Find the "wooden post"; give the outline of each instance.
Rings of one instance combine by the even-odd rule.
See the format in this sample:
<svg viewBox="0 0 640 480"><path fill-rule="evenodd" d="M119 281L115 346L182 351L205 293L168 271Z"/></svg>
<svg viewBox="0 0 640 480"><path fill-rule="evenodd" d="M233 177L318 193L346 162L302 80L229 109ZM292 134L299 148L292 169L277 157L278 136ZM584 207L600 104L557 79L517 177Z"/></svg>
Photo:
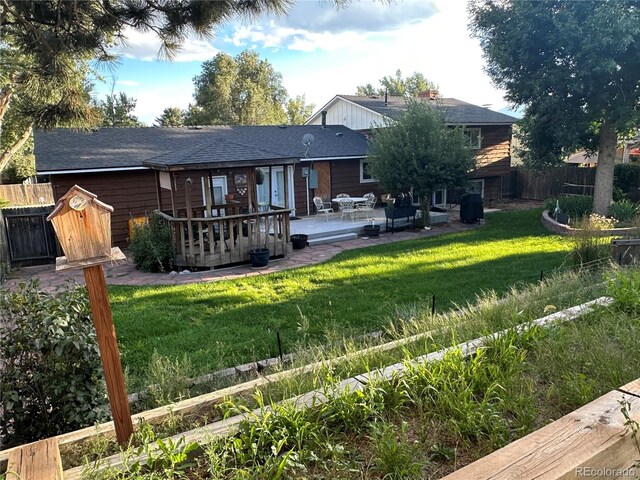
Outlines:
<svg viewBox="0 0 640 480"><path fill-rule="evenodd" d="M75 185L58 200L54 209L47 219L51 221L66 256L56 258L56 270L73 269L83 269L99 348L110 405L118 442L123 445L128 442L133 432L133 427L117 344L116 334L109 302L106 283L102 264L125 259L120 249L111 247L111 227L110 216L114 208L97 200L97 196Z"/></svg>
<svg viewBox="0 0 640 480"><path fill-rule="evenodd" d="M102 264L91 266L83 269L98 343L103 367L105 380L118 442L121 446L127 443L133 433L133 428L127 394L120 359L115 329L112 317L103 268Z"/></svg>

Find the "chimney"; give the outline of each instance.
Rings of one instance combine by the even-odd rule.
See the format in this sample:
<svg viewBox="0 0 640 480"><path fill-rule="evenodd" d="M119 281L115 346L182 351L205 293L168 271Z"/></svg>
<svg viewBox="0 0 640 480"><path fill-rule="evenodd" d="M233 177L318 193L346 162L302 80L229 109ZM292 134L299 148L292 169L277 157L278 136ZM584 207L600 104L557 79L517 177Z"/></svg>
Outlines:
<svg viewBox="0 0 640 480"><path fill-rule="evenodd" d="M438 98L439 95L438 90L434 89L428 89L430 90L423 91L418 93L418 98L432 100Z"/></svg>
<svg viewBox="0 0 640 480"><path fill-rule="evenodd" d="M384 103L385 107L388 106L388 92L389 91L385 90L385 96Z"/></svg>
<svg viewBox="0 0 640 480"><path fill-rule="evenodd" d="M328 111L325 110L321 111L321 118L322 116L321 124L323 129L326 128L326 120L327 112Z"/></svg>

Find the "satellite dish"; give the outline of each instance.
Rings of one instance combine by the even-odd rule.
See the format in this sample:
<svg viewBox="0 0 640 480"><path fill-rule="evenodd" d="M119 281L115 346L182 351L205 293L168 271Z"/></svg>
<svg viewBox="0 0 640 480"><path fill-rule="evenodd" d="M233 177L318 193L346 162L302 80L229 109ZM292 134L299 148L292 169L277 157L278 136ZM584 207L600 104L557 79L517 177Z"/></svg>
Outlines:
<svg viewBox="0 0 640 480"><path fill-rule="evenodd" d="M305 133L302 140L302 144L308 147L309 147L312 142L313 142L315 138L313 134L309 133Z"/></svg>

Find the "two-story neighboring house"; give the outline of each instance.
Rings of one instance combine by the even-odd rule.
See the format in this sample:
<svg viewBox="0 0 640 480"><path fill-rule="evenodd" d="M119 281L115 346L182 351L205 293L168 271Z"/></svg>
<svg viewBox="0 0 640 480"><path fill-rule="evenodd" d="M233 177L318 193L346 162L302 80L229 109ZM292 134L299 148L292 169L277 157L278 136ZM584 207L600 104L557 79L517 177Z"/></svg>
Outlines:
<svg viewBox="0 0 640 480"><path fill-rule="evenodd" d="M443 110L446 123L452 126L463 125L471 146L475 153L477 168L471 174L472 188L481 193L487 202L501 197L503 179L507 181L510 174L512 126L517 120L516 118L456 99L439 97L435 90L420 93L419 98ZM373 127L381 127L385 125L385 120L395 120L407 109L407 99L403 97L385 96L370 97L349 95L337 95L307 121L308 125L341 125L367 134ZM315 168L318 172L320 183L333 186L348 192L380 191L375 180L367 174L365 158L359 160L335 162L324 165L316 163ZM448 202L446 190L434 193L433 203L437 206L445 206Z"/></svg>

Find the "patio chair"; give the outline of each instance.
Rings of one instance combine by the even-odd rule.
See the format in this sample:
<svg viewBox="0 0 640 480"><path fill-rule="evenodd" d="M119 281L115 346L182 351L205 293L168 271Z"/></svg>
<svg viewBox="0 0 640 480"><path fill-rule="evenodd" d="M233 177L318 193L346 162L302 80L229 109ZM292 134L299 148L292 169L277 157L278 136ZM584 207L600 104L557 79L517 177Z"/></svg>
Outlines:
<svg viewBox="0 0 640 480"><path fill-rule="evenodd" d="M345 193L341 193L336 195L336 198L350 198L350 195Z"/></svg>
<svg viewBox="0 0 640 480"><path fill-rule="evenodd" d="M355 207L360 212L364 212L367 219L373 218L373 214L374 210L377 200L376 196L372 193L368 193L363 196L366 200L364 204L360 204Z"/></svg>
<svg viewBox="0 0 640 480"><path fill-rule="evenodd" d="M358 211L355 207L355 203L353 200L345 199L340 201L339 205L341 216L341 220L350 215L353 222L354 218Z"/></svg>
<svg viewBox="0 0 640 480"><path fill-rule="evenodd" d="M329 214L334 212L330 202L324 202L321 197L317 196L313 198L313 202L315 206L317 214L325 214L327 222L329 218Z"/></svg>

